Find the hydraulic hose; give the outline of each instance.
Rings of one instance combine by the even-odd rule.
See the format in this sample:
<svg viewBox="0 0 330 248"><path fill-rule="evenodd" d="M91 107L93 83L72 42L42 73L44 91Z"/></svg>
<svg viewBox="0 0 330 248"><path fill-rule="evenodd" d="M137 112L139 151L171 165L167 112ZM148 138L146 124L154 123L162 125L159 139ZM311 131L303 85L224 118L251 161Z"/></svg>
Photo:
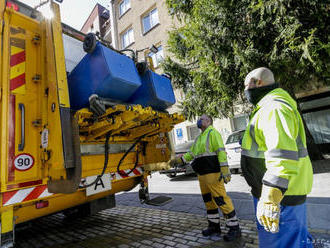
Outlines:
<svg viewBox="0 0 330 248"><path fill-rule="evenodd" d="M117 173L120 174L121 174L119 169L122 162L128 154L141 140L143 138L150 134L150 133L151 132L147 133L139 137L132 146L128 149L120 160L117 167ZM138 150L136 153L136 159L135 163L134 168L130 170L128 174L129 174L136 169L136 168L138 164Z"/></svg>
<svg viewBox="0 0 330 248"><path fill-rule="evenodd" d="M105 156L103 169L100 175L98 175L96 179L91 183L83 186L79 186L80 189L89 187L95 185L101 179L104 174L108 164L109 158L109 143L110 133L109 131L106 135L105 146L105 150L104 154Z"/></svg>
<svg viewBox="0 0 330 248"><path fill-rule="evenodd" d="M128 149L120 160L117 167L117 173L120 174L121 174L120 171L120 166L122 162L126 157L131 150L135 148L134 147L138 144L136 143L139 143L141 139L145 137L147 134L140 136L130 148ZM136 159L135 164L133 169L131 169L129 173L126 174L130 174L133 170L135 170L138 164L138 157L139 153L140 152L136 151Z"/></svg>

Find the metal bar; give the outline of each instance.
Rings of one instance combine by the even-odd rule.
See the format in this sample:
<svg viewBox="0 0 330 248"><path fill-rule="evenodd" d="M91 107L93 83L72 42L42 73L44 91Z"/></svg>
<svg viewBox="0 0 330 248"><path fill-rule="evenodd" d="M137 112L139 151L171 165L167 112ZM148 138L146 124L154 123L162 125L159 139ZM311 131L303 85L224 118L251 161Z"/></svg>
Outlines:
<svg viewBox="0 0 330 248"><path fill-rule="evenodd" d="M25 150L24 149L25 143L25 108L24 104L20 103L19 104L19 108L21 112L21 141L18 146L18 150L21 151Z"/></svg>

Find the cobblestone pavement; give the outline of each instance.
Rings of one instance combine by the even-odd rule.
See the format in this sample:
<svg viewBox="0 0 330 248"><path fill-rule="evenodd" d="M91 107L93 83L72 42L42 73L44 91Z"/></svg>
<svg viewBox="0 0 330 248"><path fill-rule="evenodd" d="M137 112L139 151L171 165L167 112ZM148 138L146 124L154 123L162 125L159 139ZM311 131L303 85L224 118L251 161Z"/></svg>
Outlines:
<svg viewBox="0 0 330 248"><path fill-rule="evenodd" d="M116 208L105 210L93 216L74 219L67 218L61 213L52 215L35 220L24 226L18 227L16 233L16 246L19 248L41 248L45 247L54 248L103 248L116 247L120 248L133 247L155 247L159 248L168 247L184 248L189 247L204 247L208 248L219 247L227 248L231 247L235 248L248 247L258 247L258 243L255 224L252 220L241 220L242 236L239 240L229 243L224 242L220 236L213 236L207 239L201 235L201 229L205 228L207 224L203 216L193 214L163 210L128 206L117 206ZM330 241L326 239L319 239L315 241L315 247L330 247ZM320 230L313 230L319 233L329 236L330 231ZM222 226L223 233L226 232L224 226Z"/></svg>

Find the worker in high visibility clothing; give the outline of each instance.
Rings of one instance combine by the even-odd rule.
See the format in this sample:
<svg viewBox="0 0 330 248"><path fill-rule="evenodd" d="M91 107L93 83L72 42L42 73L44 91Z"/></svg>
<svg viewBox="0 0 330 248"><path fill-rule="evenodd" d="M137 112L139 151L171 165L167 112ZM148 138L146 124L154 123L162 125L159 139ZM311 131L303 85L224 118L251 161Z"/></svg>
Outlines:
<svg viewBox="0 0 330 248"><path fill-rule="evenodd" d="M208 228L202 231L203 236L208 236L221 233L220 224L219 207L226 220L226 225L229 229L228 233L224 236L224 241L232 241L239 237L241 234L238 221L234 207L230 198L227 194L225 188L224 183L228 183L231 179L231 175L228 167L226 154L220 133L212 126L213 122L212 118L210 116L203 114L197 122L198 129L199 128L203 131L197 138L189 151L180 158L178 157L170 161L171 167L181 165L190 161L193 160L192 167L198 176L202 197L207 210Z"/></svg>
<svg viewBox="0 0 330 248"><path fill-rule="evenodd" d="M251 186L256 212L259 241L259 246L263 248L302 247L313 247L311 238L307 230L306 217L306 195L311 191L313 178L311 162L306 147L306 137L302 119L297 109L297 104L289 94L275 83L273 74L269 69L262 67L252 71L245 77L245 94L247 98L255 107L251 115L250 120L242 140L241 165L242 171L247 183Z"/></svg>

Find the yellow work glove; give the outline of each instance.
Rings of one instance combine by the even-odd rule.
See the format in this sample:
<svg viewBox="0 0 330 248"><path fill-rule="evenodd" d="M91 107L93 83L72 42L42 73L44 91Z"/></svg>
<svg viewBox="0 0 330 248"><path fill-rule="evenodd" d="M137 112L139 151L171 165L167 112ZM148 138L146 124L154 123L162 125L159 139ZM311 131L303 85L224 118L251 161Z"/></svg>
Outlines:
<svg viewBox="0 0 330 248"><path fill-rule="evenodd" d="M231 174L228 166L221 166L220 168L221 174L219 179L221 182L221 179L223 179L225 184L228 184L226 183L230 182L231 178Z"/></svg>
<svg viewBox="0 0 330 248"><path fill-rule="evenodd" d="M262 193L259 201L257 205L257 219L259 223L263 226L266 231L273 233L277 233L279 230L280 207L280 203L283 198L283 195L280 189L264 185L263 185L262 189Z"/></svg>
<svg viewBox="0 0 330 248"><path fill-rule="evenodd" d="M172 159L169 161L169 165L172 167L180 166L183 165L183 160L179 157L175 157L177 158Z"/></svg>

